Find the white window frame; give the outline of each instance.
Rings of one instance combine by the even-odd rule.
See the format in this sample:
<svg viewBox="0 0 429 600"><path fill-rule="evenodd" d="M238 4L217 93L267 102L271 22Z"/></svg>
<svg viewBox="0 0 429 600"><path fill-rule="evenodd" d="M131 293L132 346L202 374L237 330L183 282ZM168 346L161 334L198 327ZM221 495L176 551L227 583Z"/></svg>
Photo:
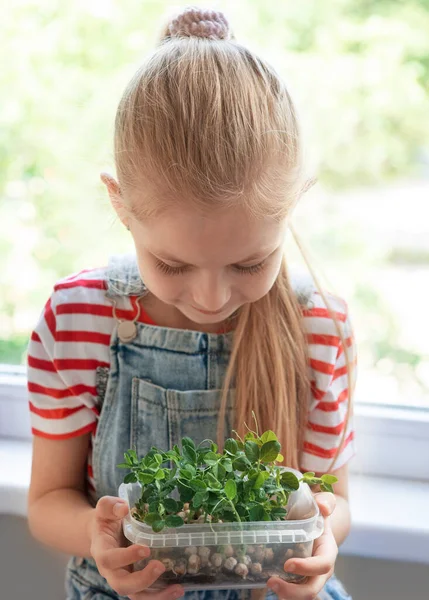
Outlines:
<svg viewBox="0 0 429 600"><path fill-rule="evenodd" d="M369 476L396 477L424 481L429 481L429 409L394 407L356 402L354 408L354 423L357 453L350 463L350 472ZM31 440L31 429L27 395L25 367L17 366L0 365L0 438L24 440Z"/></svg>
<svg viewBox="0 0 429 600"><path fill-rule="evenodd" d="M350 505L352 516L352 530L346 541L341 547L340 554L364 556L391 560L429 562L429 520L425 517L429 486L429 410L381 406L356 402L354 413L357 452L350 464ZM0 365L0 513L26 516L28 487L31 468L31 432L25 372L25 367L5 366ZM11 455L15 456L13 466L1 459ZM402 515L405 505L409 510Z"/></svg>

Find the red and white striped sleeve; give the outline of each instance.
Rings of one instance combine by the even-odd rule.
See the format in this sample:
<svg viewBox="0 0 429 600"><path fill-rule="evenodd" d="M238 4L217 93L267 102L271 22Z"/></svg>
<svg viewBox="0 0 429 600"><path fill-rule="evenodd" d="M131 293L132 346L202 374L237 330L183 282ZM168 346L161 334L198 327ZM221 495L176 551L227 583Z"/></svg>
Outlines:
<svg viewBox="0 0 429 600"><path fill-rule="evenodd" d="M67 316L68 324L62 322L61 309L71 301L76 300L76 295L87 290L79 279L74 286L72 277L55 288L45 307L31 336L28 348L27 373L30 415L33 434L50 439L65 439L95 431L98 418L96 382L96 368L100 363L108 367L108 363L97 360L100 351L107 354L99 344L84 343L81 334L97 336L93 322L84 321L85 315L71 314Z"/></svg>
<svg viewBox="0 0 429 600"><path fill-rule="evenodd" d="M344 439L342 443L349 400L349 384L347 374L346 358L343 344L320 294L314 293L314 308L304 312L309 345L310 364L312 377L312 399L309 411L307 427L300 464L301 469L322 473L336 470L348 462L356 454L353 420L352 414L348 421ZM351 368L351 382L353 390L356 377L356 347L353 330L346 301L326 293L330 305L335 313L347 345L347 352ZM330 468L332 461L341 445L341 449L334 465Z"/></svg>

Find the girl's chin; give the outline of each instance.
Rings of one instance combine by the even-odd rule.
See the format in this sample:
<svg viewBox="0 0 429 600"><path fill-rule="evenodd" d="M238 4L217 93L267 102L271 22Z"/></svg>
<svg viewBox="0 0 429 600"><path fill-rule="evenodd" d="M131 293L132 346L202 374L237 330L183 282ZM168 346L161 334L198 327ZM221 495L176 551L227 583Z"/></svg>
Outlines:
<svg viewBox="0 0 429 600"><path fill-rule="evenodd" d="M189 319L194 322L202 325L207 324L218 324L222 323L232 315L235 311L228 308L220 312L216 313L209 313L203 312L193 307L180 307L181 312Z"/></svg>

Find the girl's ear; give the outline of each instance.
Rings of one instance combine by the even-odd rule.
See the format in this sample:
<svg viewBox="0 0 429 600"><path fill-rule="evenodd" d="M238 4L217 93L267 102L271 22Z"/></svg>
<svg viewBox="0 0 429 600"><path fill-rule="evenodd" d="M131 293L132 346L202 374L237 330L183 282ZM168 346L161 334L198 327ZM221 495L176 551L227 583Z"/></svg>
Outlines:
<svg viewBox="0 0 429 600"><path fill-rule="evenodd" d="M121 192L120 187L117 181L109 174L105 172L101 172L100 177L101 181L105 184L109 194L112 200L112 196L121 196Z"/></svg>
<svg viewBox="0 0 429 600"><path fill-rule="evenodd" d="M101 172L100 177L101 181L105 184L108 192L111 203L119 218L124 225L128 227L128 220L126 210L123 202L121 190L118 182L109 174L105 172Z"/></svg>

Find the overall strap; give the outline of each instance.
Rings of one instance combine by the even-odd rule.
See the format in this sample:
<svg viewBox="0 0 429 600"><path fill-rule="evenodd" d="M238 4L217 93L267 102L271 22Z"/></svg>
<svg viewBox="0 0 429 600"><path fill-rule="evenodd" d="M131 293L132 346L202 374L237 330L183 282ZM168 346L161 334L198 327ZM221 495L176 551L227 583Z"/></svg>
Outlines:
<svg viewBox="0 0 429 600"><path fill-rule="evenodd" d="M125 254L123 255L115 255L110 257L106 273L107 287L106 295L111 298L118 296L143 296L148 291L141 278L138 267L135 254Z"/></svg>

